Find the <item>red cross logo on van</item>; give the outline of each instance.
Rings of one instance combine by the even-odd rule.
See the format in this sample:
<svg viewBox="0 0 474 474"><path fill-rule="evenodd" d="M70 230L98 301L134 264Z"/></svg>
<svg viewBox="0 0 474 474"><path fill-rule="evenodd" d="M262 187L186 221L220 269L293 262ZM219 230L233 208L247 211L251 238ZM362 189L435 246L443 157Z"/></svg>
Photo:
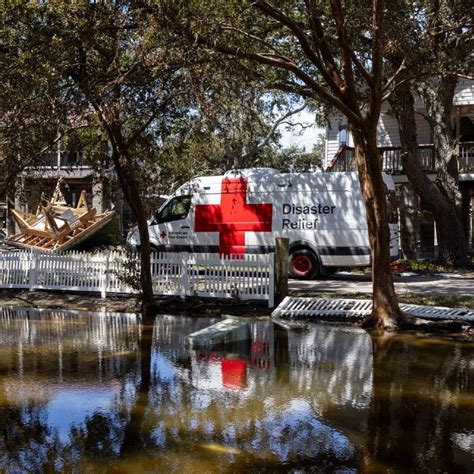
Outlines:
<svg viewBox="0 0 474 474"><path fill-rule="evenodd" d="M221 205L211 205L197 204L195 210L195 232L219 232L219 252L226 255L231 254L245 254L245 232L268 232L272 230L272 204L247 204L247 178L229 179L224 177L221 188Z"/></svg>

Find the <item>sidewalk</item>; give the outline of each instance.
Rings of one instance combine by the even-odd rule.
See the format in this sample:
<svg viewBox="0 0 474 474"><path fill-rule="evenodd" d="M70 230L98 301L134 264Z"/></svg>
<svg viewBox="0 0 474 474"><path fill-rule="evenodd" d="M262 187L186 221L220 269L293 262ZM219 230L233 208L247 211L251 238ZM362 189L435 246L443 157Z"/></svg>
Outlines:
<svg viewBox="0 0 474 474"><path fill-rule="evenodd" d="M430 275L408 274L395 275L395 286L397 293L420 293L444 295L474 296L474 276L470 274L466 276L462 276L455 274L436 274ZM312 280L289 280L289 290L298 291L318 291L342 293L372 293L372 287L371 277L366 275L342 272L338 272L331 276L324 279Z"/></svg>

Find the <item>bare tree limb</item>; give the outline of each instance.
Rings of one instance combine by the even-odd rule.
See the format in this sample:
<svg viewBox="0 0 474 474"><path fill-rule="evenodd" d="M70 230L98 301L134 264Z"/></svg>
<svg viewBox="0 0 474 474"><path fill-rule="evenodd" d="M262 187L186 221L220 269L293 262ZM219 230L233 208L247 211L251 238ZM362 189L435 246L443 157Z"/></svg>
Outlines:
<svg viewBox="0 0 474 474"><path fill-rule="evenodd" d="M230 55L242 59L252 60L262 64L268 65L291 72L311 89L313 90L312 99L319 95L321 99L338 109L355 123L361 123L361 117L348 107L340 98L335 95L331 94L323 87L294 63L281 60L274 55L256 53L236 47L226 46L206 36L191 31L186 27L180 26L175 22L170 21L168 26L173 32L183 35L195 43L226 55Z"/></svg>
<svg viewBox="0 0 474 474"><path fill-rule="evenodd" d="M290 29L298 40L304 53L308 58L317 68L335 94L341 95L342 79L335 68L334 71L328 70L312 48L304 30L287 16L264 0L258 0L256 3L256 7L266 14L273 18Z"/></svg>
<svg viewBox="0 0 474 474"><path fill-rule="evenodd" d="M262 142L257 148L261 148L269 143L273 134L278 127L284 123L290 117L303 111L306 107L306 105L304 105L294 110L292 110L288 112L277 120L275 121L271 128Z"/></svg>

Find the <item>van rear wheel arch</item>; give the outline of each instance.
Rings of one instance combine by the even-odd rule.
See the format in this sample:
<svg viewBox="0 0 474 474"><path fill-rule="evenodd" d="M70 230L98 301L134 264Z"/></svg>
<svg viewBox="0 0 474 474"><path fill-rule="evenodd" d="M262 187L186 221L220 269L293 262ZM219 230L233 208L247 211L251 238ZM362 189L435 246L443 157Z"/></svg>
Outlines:
<svg viewBox="0 0 474 474"><path fill-rule="evenodd" d="M316 253L310 247L303 245L295 245L290 249L289 260L289 271L290 277L298 279L310 279L318 277L321 275L321 263Z"/></svg>

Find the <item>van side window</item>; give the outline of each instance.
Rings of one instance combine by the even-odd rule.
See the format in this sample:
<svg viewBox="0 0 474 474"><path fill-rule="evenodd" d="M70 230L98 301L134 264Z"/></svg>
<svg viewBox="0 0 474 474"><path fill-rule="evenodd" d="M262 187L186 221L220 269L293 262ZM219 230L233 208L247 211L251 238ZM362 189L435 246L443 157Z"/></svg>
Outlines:
<svg viewBox="0 0 474 474"><path fill-rule="evenodd" d="M176 196L158 213L157 218L157 223L162 223L184 219L186 218L189 212L191 201L191 196Z"/></svg>

